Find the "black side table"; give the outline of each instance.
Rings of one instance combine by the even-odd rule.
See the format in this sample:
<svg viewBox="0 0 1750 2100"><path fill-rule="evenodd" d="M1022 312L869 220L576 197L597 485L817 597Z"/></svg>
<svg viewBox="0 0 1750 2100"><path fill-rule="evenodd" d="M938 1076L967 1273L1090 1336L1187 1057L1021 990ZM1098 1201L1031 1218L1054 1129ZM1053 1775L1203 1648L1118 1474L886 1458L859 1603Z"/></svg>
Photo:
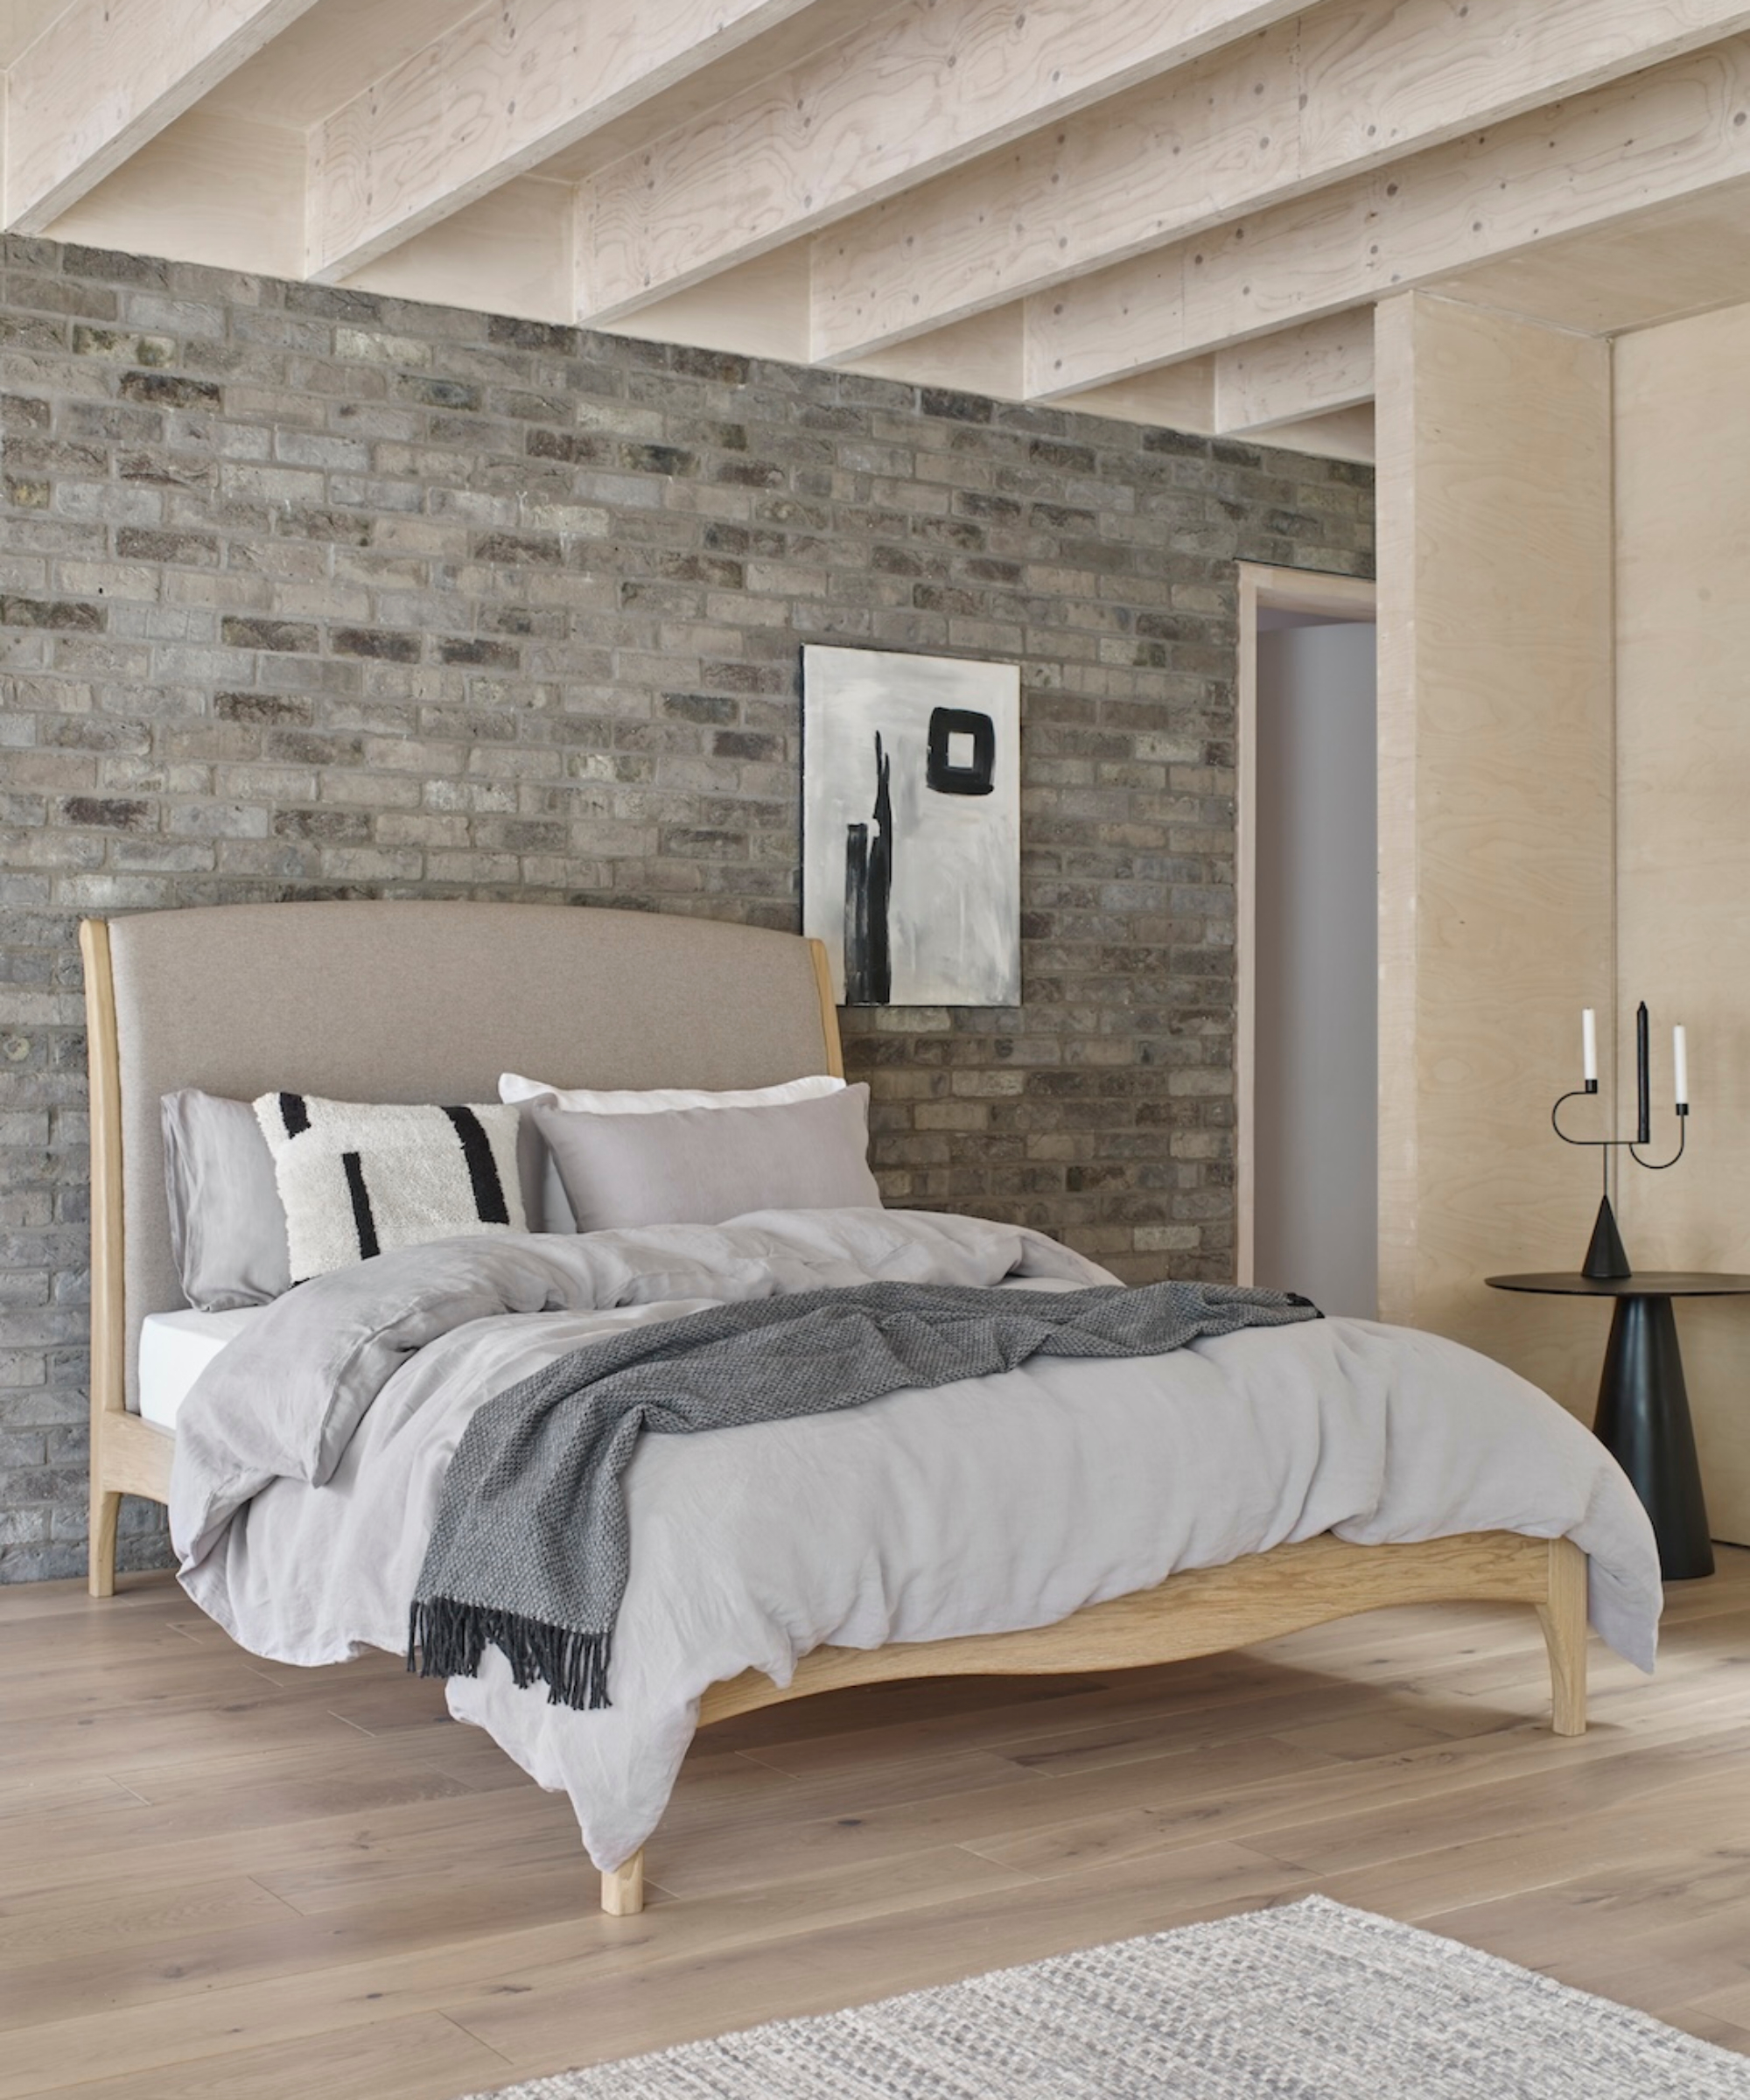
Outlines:
<svg viewBox="0 0 1750 2100"><path fill-rule="evenodd" d="M1595 1280L1569 1272L1490 1277L1491 1288L1615 1300L1593 1428L1630 1479L1653 1521L1665 1579L1688 1579L1712 1575L1715 1568L1672 1303L1676 1297L1750 1295L1750 1276L1689 1272L1647 1271L1620 1278Z"/></svg>

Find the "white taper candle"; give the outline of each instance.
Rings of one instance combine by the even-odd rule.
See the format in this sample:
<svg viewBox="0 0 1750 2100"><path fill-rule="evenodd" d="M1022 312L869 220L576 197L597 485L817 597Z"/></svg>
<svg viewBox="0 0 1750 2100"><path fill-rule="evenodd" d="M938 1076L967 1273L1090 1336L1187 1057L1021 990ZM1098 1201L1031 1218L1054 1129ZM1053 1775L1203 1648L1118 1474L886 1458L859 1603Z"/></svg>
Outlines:
<svg viewBox="0 0 1750 2100"><path fill-rule="evenodd" d="M1598 1074L1595 1010L1588 1008L1583 1011L1582 1019L1583 1033L1583 1079L1588 1082L1597 1082Z"/></svg>
<svg viewBox="0 0 1750 2100"><path fill-rule="evenodd" d="M1675 1101L1677 1105L1685 1106L1689 1104L1689 1088L1687 1062L1686 1032L1684 1026L1677 1026L1673 1029L1673 1047L1675 1088Z"/></svg>

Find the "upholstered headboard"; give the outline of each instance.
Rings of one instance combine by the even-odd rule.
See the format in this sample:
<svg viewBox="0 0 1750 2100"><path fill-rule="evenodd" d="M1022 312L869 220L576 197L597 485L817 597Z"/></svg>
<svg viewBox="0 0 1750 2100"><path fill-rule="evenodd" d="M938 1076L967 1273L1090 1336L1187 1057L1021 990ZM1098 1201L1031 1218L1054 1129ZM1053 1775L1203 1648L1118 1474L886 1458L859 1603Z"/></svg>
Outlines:
<svg viewBox="0 0 1750 2100"><path fill-rule="evenodd" d="M184 1304L172 1258L164 1181L159 1097L181 1086L245 1100L279 1086L346 1100L460 1102L496 1100L499 1073L512 1068L563 1086L746 1088L840 1068L836 1026L818 944L788 934L698 919L569 906L460 902L350 901L225 906L140 914L83 927L93 1097L94 1408L135 1404L137 1332L145 1315Z"/></svg>

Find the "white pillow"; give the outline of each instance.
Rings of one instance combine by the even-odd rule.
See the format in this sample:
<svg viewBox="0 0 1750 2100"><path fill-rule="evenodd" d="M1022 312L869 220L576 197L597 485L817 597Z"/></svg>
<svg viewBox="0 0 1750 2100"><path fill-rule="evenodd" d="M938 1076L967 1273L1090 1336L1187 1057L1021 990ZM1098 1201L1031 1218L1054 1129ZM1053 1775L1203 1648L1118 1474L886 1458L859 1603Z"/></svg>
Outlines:
<svg viewBox="0 0 1750 2100"><path fill-rule="evenodd" d="M539 1099L567 1112L616 1116L767 1106L819 1097L842 1091L847 1084L843 1078L827 1074L814 1075L760 1088L714 1091L693 1088L597 1090L554 1087L514 1073L503 1073L499 1082L501 1103L528 1103ZM571 1233L577 1229L575 1217L554 1160L536 1132L533 1118L526 1118L525 1130L541 1144L544 1157L541 1183L542 1215L539 1228L550 1232Z"/></svg>
<svg viewBox="0 0 1750 2100"><path fill-rule="evenodd" d="M251 1105L273 1158L276 1181L285 1214L290 1277L299 1282L396 1249L481 1233L525 1230L525 1213L517 1172L518 1110L500 1104L455 1107L347 1103L284 1091L264 1094Z"/></svg>

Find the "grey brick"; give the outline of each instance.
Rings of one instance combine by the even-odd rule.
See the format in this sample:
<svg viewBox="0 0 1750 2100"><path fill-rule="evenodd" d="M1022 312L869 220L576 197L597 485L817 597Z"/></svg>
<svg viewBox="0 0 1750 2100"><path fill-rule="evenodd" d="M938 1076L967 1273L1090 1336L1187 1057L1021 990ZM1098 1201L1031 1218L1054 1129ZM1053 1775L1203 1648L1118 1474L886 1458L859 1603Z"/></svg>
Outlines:
<svg viewBox="0 0 1750 2100"><path fill-rule="evenodd" d="M139 369L127 372L121 380L119 391L123 398L156 406L177 408L220 406L222 397L220 388L213 382L155 370Z"/></svg>
<svg viewBox="0 0 1750 2100"><path fill-rule="evenodd" d="M304 622L229 617L221 621L220 638L229 648L312 654L318 648L319 636L315 626Z"/></svg>
<svg viewBox="0 0 1750 2100"><path fill-rule="evenodd" d="M19 596L0 597L0 626L34 627L98 634L106 628L106 608L95 604Z"/></svg>
<svg viewBox="0 0 1750 2100"><path fill-rule="evenodd" d="M329 647L338 654L407 663L417 662L422 653L420 635L404 631L366 629L341 626L330 628Z"/></svg>

